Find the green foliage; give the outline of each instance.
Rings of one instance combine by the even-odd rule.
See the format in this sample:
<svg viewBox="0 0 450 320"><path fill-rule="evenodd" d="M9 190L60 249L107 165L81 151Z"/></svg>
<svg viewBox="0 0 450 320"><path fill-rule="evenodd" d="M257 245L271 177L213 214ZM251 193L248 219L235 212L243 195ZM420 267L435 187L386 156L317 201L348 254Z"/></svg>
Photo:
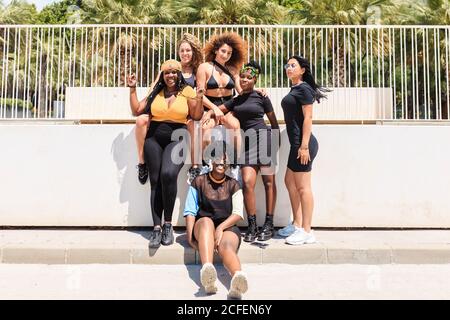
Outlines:
<svg viewBox="0 0 450 320"><path fill-rule="evenodd" d="M174 0L172 7L178 18L176 23L195 24L276 24L283 22L287 14L288 10L272 1L262 0Z"/></svg>
<svg viewBox="0 0 450 320"><path fill-rule="evenodd" d="M6 7L0 1L0 24L32 24L36 23L37 16L38 14L36 8L34 4L30 4L25 0L12 0Z"/></svg>
<svg viewBox="0 0 450 320"><path fill-rule="evenodd" d="M5 106L6 106L7 109L12 109L17 107L17 109L27 109L31 110L33 107L32 103L29 100L28 102L21 99L16 99L6 98L4 99L0 99L0 105Z"/></svg>
<svg viewBox="0 0 450 320"><path fill-rule="evenodd" d="M61 0L61 1L50 4L43 8L41 12L39 12L37 19L38 23L43 24L68 24L68 19L72 13L72 7L81 7L81 0Z"/></svg>
<svg viewBox="0 0 450 320"><path fill-rule="evenodd" d="M74 23L113 24L267 24L307 24L342 25L389 24L400 25L405 24L450 25L450 0L423 0L419 1L399 0L60 0L45 7L38 13L34 4L30 4L25 0L13 0L6 7L0 0L0 24L61 24Z"/></svg>

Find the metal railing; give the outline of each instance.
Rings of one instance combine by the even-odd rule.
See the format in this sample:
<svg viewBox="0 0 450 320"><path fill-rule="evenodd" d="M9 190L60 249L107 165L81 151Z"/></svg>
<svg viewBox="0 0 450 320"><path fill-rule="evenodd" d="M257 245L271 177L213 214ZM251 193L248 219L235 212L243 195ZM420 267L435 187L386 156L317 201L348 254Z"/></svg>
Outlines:
<svg viewBox="0 0 450 320"><path fill-rule="evenodd" d="M450 26L316 26L178 25L0 25L0 119L36 119L65 118L66 89L76 87L125 87L125 75L134 72L138 77L138 86L148 87L157 74L161 61L170 58L177 58L177 46L182 34L188 32L197 36L204 45L215 32L233 31L239 33L249 45L248 59L258 60L264 70L257 86L271 89L288 88L289 82L282 67L290 55L299 54L305 57L314 65L313 72L318 83L333 90L337 97L322 110L325 118L345 120L351 116L351 104L363 109L370 102L366 95L368 88L379 98L370 117L383 120L449 120L450 109L449 90ZM356 117L364 119L369 117L360 111ZM93 104L88 106L94 114L97 105Z"/></svg>

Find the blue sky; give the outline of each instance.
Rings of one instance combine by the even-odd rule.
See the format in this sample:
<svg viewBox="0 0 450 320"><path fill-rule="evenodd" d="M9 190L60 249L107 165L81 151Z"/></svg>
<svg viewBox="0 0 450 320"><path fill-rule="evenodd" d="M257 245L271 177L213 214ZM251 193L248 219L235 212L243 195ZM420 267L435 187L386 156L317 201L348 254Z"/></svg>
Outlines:
<svg viewBox="0 0 450 320"><path fill-rule="evenodd" d="M38 10L40 10L45 6L50 3L58 1L56 0L27 0L28 4L29 3L35 4ZM3 0L3 2L5 5L9 3L12 0Z"/></svg>

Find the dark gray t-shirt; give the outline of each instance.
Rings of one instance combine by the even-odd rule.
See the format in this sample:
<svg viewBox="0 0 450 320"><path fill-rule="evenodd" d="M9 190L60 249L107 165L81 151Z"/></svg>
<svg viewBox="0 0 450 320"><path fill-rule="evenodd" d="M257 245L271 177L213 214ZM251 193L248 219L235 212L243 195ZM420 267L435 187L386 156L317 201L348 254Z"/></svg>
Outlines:
<svg viewBox="0 0 450 320"><path fill-rule="evenodd" d="M264 119L264 115L269 112L273 112L273 107L271 102L268 97L264 97L256 91L251 91L253 92L240 95L224 103L225 107L230 111L233 111L235 117L239 120L241 128L245 131L249 129L267 129Z"/></svg>

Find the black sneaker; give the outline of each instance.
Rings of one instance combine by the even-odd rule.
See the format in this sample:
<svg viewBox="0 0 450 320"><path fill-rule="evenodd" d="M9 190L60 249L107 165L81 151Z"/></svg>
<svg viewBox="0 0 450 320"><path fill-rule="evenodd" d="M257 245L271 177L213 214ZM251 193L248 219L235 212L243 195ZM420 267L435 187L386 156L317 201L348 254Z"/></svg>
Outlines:
<svg viewBox="0 0 450 320"><path fill-rule="evenodd" d="M201 168L197 167L191 167L188 171L187 176L188 174L188 178L187 183L190 185L197 176L200 175L201 171Z"/></svg>
<svg viewBox="0 0 450 320"><path fill-rule="evenodd" d="M259 241L266 241L272 238L274 234L274 230L273 221L271 220L266 220L263 226L260 230L257 239Z"/></svg>
<svg viewBox="0 0 450 320"><path fill-rule="evenodd" d="M174 240L173 229L172 225L169 223L165 223L162 228L162 237L161 244L166 246L169 245L173 244Z"/></svg>
<svg viewBox="0 0 450 320"><path fill-rule="evenodd" d="M148 170L146 164L139 164L137 165L138 171L138 178L139 182L143 185L147 182L148 176Z"/></svg>
<svg viewBox="0 0 450 320"><path fill-rule="evenodd" d="M161 228L160 228L153 230L150 236L149 245L150 248L157 248L161 245L162 237L162 232Z"/></svg>
<svg viewBox="0 0 450 320"><path fill-rule="evenodd" d="M246 242L253 242L256 240L258 232L258 228L256 224L256 219L252 219L254 220L249 220L249 223L248 228L243 240Z"/></svg>

